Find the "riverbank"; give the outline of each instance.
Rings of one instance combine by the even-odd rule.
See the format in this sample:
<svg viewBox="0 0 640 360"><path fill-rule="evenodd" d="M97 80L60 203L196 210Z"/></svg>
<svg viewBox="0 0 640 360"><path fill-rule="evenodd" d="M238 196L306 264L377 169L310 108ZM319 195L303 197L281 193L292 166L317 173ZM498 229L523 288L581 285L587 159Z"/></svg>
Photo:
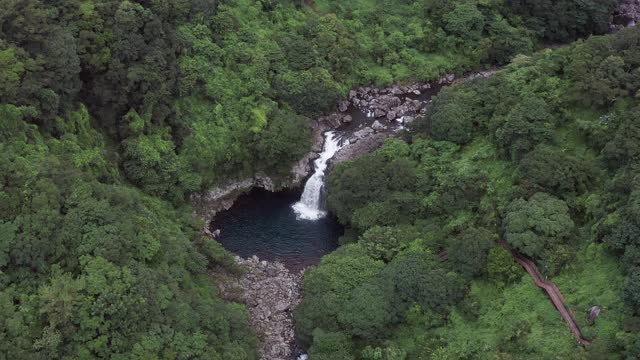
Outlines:
<svg viewBox="0 0 640 360"><path fill-rule="evenodd" d="M246 304L249 314L249 323L260 340L259 352L262 360L275 360L292 359L297 356L295 346L296 341L293 324L292 311L302 301L302 289L303 271L295 272L290 271L281 263L261 260L255 255L245 260L236 256L235 260L245 271L239 278L225 274L217 274L218 286L222 295L227 301L238 302Z"/></svg>

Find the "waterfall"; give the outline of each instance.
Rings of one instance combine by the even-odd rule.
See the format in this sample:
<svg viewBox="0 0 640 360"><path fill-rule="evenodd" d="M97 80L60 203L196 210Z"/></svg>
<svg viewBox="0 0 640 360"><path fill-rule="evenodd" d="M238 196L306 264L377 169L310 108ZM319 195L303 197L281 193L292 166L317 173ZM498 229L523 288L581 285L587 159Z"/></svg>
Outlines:
<svg viewBox="0 0 640 360"><path fill-rule="evenodd" d="M308 180L305 185L303 193L300 200L292 206L296 214L298 219L311 220L317 220L326 216L326 212L322 210L321 201L322 190L324 185L324 179L327 163L341 147L334 131L325 132L325 140L323 148L319 158L315 160L314 164L315 172Z"/></svg>

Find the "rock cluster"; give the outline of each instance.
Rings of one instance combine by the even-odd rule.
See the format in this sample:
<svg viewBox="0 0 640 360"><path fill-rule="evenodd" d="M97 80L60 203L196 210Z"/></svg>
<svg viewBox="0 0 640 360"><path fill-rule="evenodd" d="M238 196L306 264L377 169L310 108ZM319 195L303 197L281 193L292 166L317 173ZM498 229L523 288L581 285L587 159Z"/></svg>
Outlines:
<svg viewBox="0 0 640 360"><path fill-rule="evenodd" d="M343 161L350 160L375 150L383 145L385 139L392 136L406 125L412 123L417 117L425 115L431 100L424 97L420 100L414 98L427 92L437 90L437 88L449 84L467 81L479 78L487 78L497 73L496 69L472 73L456 79L453 74L448 74L433 83L413 84L405 86L397 85L388 88L380 89L369 87L361 87L350 91L348 98L351 105L370 115L372 123L364 126L355 131L348 137L349 143L343 147L334 157L331 162L331 167ZM339 105L339 110L345 108L343 101ZM335 118L340 119L342 115L338 114Z"/></svg>
<svg viewBox="0 0 640 360"><path fill-rule="evenodd" d="M640 19L640 0L623 0L620 4L618 8L614 13L611 20L610 25L610 31L613 32L618 31L625 27L631 27L636 25Z"/></svg>
<svg viewBox="0 0 640 360"><path fill-rule="evenodd" d="M392 121L404 116L418 114L424 107L424 102L416 99L412 99L411 96L418 96L432 88L431 84L427 83L425 84L414 84L405 86L399 85L381 89L369 87L363 87L350 91L348 99L352 106L356 107L378 119L383 119L388 121ZM453 74L437 83L440 85L454 80ZM344 109L344 103L340 103L339 110Z"/></svg>
<svg viewBox="0 0 640 360"><path fill-rule="evenodd" d="M292 316L292 310L301 302L301 288L303 272L292 274L283 264L276 262L261 261L256 255L248 259L236 258L238 264L246 268L246 272L237 280L219 283L221 292L227 299L239 300L246 304L249 312L250 324L261 341L260 352L262 360L280 360L293 358L295 349L295 337Z"/></svg>

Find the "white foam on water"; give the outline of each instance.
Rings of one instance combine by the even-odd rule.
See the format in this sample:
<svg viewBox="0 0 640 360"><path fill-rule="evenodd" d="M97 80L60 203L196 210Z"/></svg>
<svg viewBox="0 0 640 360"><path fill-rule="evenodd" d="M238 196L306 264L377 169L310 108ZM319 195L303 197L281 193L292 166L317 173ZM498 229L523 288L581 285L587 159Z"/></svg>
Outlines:
<svg viewBox="0 0 640 360"><path fill-rule="evenodd" d="M325 132L325 142L319 158L315 160L314 165L315 170L313 174L306 183L300 200L292 206L299 220L317 220L325 217L327 213L322 209L321 198L327 164L328 162L342 146L341 146L334 131Z"/></svg>

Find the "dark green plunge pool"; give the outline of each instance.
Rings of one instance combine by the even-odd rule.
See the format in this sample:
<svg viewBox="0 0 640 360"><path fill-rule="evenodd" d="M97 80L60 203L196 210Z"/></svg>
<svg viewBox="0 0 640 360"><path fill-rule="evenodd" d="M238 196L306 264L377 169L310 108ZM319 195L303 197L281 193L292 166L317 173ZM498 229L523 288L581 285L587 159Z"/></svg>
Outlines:
<svg viewBox="0 0 640 360"><path fill-rule="evenodd" d="M290 269L296 271L310 265L317 264L322 256L336 249L338 242L338 237L342 235L343 229L331 215L315 220L304 220L297 217L292 207L300 198L300 192L287 191L274 193L259 189L255 189L250 192L238 198L231 209L218 214L211 225L212 230L221 229L219 240L226 249L244 258L256 255L262 260L276 260L282 262Z"/></svg>

